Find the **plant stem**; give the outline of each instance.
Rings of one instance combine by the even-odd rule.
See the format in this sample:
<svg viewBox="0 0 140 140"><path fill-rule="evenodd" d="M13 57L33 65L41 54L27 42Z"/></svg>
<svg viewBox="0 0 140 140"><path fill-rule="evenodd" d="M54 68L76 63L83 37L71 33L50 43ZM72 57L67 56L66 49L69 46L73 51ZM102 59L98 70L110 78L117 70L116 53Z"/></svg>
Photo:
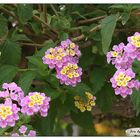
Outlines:
<svg viewBox="0 0 140 140"><path fill-rule="evenodd" d="M59 16L56 9L55 8L51 3L50 5L52 9L56 15L58 18Z"/></svg>
<svg viewBox="0 0 140 140"><path fill-rule="evenodd" d="M102 19L106 17L106 15L102 15L104 16L101 16L93 18L83 20L79 20L78 23L79 24L84 24L96 21Z"/></svg>

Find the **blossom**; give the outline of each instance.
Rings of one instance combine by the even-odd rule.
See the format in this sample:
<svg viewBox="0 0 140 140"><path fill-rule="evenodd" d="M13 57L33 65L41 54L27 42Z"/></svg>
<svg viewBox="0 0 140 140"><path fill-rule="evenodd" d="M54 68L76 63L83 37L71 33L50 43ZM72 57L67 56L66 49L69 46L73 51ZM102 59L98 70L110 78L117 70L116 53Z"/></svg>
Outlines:
<svg viewBox="0 0 140 140"><path fill-rule="evenodd" d="M22 113L31 116L29 115L34 115L36 113L40 112L40 114L42 117L46 117L48 115L48 111L49 107L50 97L45 96L45 94L44 93L34 92L30 92L27 96L22 99L21 104L22 107L21 110Z"/></svg>
<svg viewBox="0 0 140 140"><path fill-rule="evenodd" d="M113 51L108 52L107 55L107 62L109 63L111 62L117 69L121 68L122 69L129 69L127 68L131 67L132 64L136 56L136 53L135 52L131 52L129 51L132 45L129 45L125 46L124 43L120 43L119 45L114 45L113 47Z"/></svg>
<svg viewBox="0 0 140 140"><path fill-rule="evenodd" d="M80 67L79 68L77 64L72 62L69 62L61 68L57 69L57 74L56 76L59 80L60 78L60 83L63 84L74 86L77 86L75 85L79 82L81 82L82 69Z"/></svg>
<svg viewBox="0 0 140 140"><path fill-rule="evenodd" d="M19 86L18 87L16 83L12 82L13 83L4 83L2 86L2 87L4 91L1 91L0 93L0 97L5 98L11 98L13 100L20 102L23 97L24 97L24 93L20 87Z"/></svg>
<svg viewBox="0 0 140 140"><path fill-rule="evenodd" d="M66 40L61 42L61 46L63 47L66 52L67 55L73 57L77 58L75 57L79 58L81 55L81 53L79 49L79 46L74 43L69 39Z"/></svg>
<svg viewBox="0 0 140 140"><path fill-rule="evenodd" d="M17 105L12 103L12 100L11 102L8 98L5 102L6 103L1 103L0 106L0 127L5 128L7 126L11 126L12 128L15 124L15 123L19 118L18 113L20 110L17 106Z"/></svg>
<svg viewBox="0 0 140 140"><path fill-rule="evenodd" d="M24 125L22 125L19 129L18 131L20 132L15 132L11 134L11 136L16 137L20 136L24 136L35 137L36 135L36 131L32 130L31 129L28 133L27 129L29 129Z"/></svg>
<svg viewBox="0 0 140 140"><path fill-rule="evenodd" d="M115 73L114 75L110 80L112 84L113 89L114 88L116 96L117 95L121 95L124 99L127 95L131 95L132 94L132 90L134 87L138 90L140 86L139 87L140 83L136 80L134 80L135 76L135 73L133 72L131 68L130 68L126 70L124 69L118 69Z"/></svg>
<svg viewBox="0 0 140 140"><path fill-rule="evenodd" d="M136 48L140 48L140 33L138 32L137 32L132 36L128 37L128 39L127 39L129 43L130 43L136 47Z"/></svg>
<svg viewBox="0 0 140 140"><path fill-rule="evenodd" d="M78 46L74 43L68 39L66 40L61 42L61 45L54 48L52 48L48 49L45 53L45 55L42 59L44 64L48 64L50 69L56 68L56 67L60 68L67 62L68 62L72 61L78 63L78 59L81 55L81 53L79 49L79 46Z"/></svg>
<svg viewBox="0 0 140 140"><path fill-rule="evenodd" d="M133 47L134 52L135 50L136 55L136 59L140 60L140 33L138 32L137 32L132 36L128 37L128 41L130 45L131 44L132 47L131 48Z"/></svg>
<svg viewBox="0 0 140 140"><path fill-rule="evenodd" d="M87 100L88 101L83 101L83 100L80 96L76 96L74 97L75 101L76 102L74 102L76 107L79 109L80 109L81 112L83 112L87 110L87 111L91 111L93 106L95 106L95 103L96 97L91 94L92 93L86 92L85 93Z"/></svg>
<svg viewBox="0 0 140 140"><path fill-rule="evenodd" d="M33 137L37 136L36 135L36 131L30 130L28 134L28 136Z"/></svg>
<svg viewBox="0 0 140 140"><path fill-rule="evenodd" d="M65 63L66 62L68 58L66 57L66 53L62 47L61 46L57 47L48 49L45 53L45 56L41 59L43 59L43 63L46 64L48 64L50 69L52 69L56 67L62 67L63 63Z"/></svg>
<svg viewBox="0 0 140 140"><path fill-rule="evenodd" d="M27 127L24 125L23 125L19 128L19 132L23 134L27 131Z"/></svg>

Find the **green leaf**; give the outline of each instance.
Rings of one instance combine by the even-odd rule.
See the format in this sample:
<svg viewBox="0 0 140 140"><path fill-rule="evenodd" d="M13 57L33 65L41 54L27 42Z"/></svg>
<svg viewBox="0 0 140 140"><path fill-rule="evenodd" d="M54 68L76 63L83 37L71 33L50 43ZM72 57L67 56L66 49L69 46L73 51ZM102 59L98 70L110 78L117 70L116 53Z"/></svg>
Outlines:
<svg viewBox="0 0 140 140"><path fill-rule="evenodd" d="M90 76L90 81L92 84L93 91L96 93L103 87L106 79L106 73L105 68L104 68L99 67L95 68L91 71Z"/></svg>
<svg viewBox="0 0 140 140"><path fill-rule="evenodd" d="M31 41L31 39L30 39L24 34L19 34L15 32L14 32L11 37L10 39L15 42L18 41Z"/></svg>
<svg viewBox="0 0 140 140"><path fill-rule="evenodd" d="M1 46L0 51L1 51L0 62L4 64L16 65L19 64L21 57L21 47L16 43L9 40L8 40Z"/></svg>
<svg viewBox="0 0 140 140"><path fill-rule="evenodd" d="M58 102L53 101L52 103L51 101L50 108L48 114L48 116L46 117L42 117L44 118L37 116L35 117L37 118L34 118L32 126L38 131L41 136L52 136L54 135L53 131L54 133L55 119L57 115L57 109L56 105Z"/></svg>
<svg viewBox="0 0 140 140"><path fill-rule="evenodd" d="M131 96L131 100L133 104L134 108L136 111L136 115L138 116L140 112L140 91L134 90L133 89L133 94Z"/></svg>
<svg viewBox="0 0 140 140"><path fill-rule="evenodd" d="M97 106L101 109L102 112L107 113L111 112L112 105L115 99L115 94L112 87L107 83L107 84L105 84L103 88L96 94L96 102Z"/></svg>
<svg viewBox="0 0 140 140"><path fill-rule="evenodd" d="M105 18L101 21L101 31L102 43L102 47L104 54L106 54L108 50L112 40L112 36L116 26L117 20L118 19L117 15L111 15Z"/></svg>
<svg viewBox="0 0 140 140"><path fill-rule="evenodd" d="M81 50L82 56L80 58L79 65L83 68L81 69L85 69L84 70L88 68L88 66L92 64L94 59L94 56L92 52L92 47L86 47L82 49ZM80 45L79 44L79 46L80 46ZM88 60L88 61L87 62L87 60Z"/></svg>
<svg viewBox="0 0 140 140"><path fill-rule="evenodd" d="M78 111L80 112L75 112L71 111L71 118L74 122L75 123L80 126L87 129L89 128L93 128L93 117L91 113L92 112L82 112Z"/></svg>
<svg viewBox="0 0 140 140"><path fill-rule="evenodd" d="M51 23L51 24L53 27L58 29L61 30L69 29L71 26L70 21L67 17L61 16L58 18L56 17L52 18Z"/></svg>
<svg viewBox="0 0 140 140"><path fill-rule="evenodd" d="M53 100L57 98L61 95L61 93L57 91L58 90L52 88L48 86L47 88L46 86L46 90L45 88L44 92L47 96L51 97L51 100Z"/></svg>
<svg viewBox="0 0 140 140"><path fill-rule="evenodd" d="M35 33L35 34L39 35L41 32L40 27L41 29L41 24L40 24L36 22L30 22L29 24L31 25L33 30Z"/></svg>
<svg viewBox="0 0 140 140"><path fill-rule="evenodd" d="M4 37L2 36L6 35L7 32L8 34L8 27L6 18L4 18L1 14L0 17L0 37Z"/></svg>
<svg viewBox="0 0 140 140"><path fill-rule="evenodd" d="M122 13L121 17L122 15L122 24L125 25L129 19L130 17L130 12L126 12Z"/></svg>
<svg viewBox="0 0 140 140"><path fill-rule="evenodd" d="M21 4L17 6L17 14L19 17L19 19L21 23L25 23L32 18L32 13L33 9L32 5L26 4Z"/></svg>
<svg viewBox="0 0 140 140"><path fill-rule="evenodd" d="M23 73L20 77L18 85L20 86L25 93L26 94L27 94L32 83L32 82L36 75L35 72L31 71L26 71L28 72L23 72Z"/></svg>
<svg viewBox="0 0 140 140"><path fill-rule="evenodd" d="M42 58L41 58L37 56L28 56L30 57L25 57L28 59L29 63L33 64L35 67L40 69L45 70L47 67L47 65L44 65L42 61Z"/></svg>
<svg viewBox="0 0 140 140"><path fill-rule="evenodd" d="M69 36L68 33L64 32L60 32L59 35L60 41L66 40Z"/></svg>
<svg viewBox="0 0 140 140"><path fill-rule="evenodd" d="M8 83L11 82L17 73L18 72L18 68L14 66L10 65L1 65L0 68L0 84L4 84L2 83L6 82Z"/></svg>

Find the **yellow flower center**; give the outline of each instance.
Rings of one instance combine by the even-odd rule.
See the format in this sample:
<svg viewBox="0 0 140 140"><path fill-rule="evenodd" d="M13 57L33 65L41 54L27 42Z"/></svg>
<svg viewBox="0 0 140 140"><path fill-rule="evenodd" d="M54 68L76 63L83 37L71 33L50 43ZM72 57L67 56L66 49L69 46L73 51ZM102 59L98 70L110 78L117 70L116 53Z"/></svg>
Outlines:
<svg viewBox="0 0 140 140"><path fill-rule="evenodd" d="M132 43L134 45L138 48L140 47L140 35L136 35L136 36L131 37Z"/></svg>
<svg viewBox="0 0 140 140"><path fill-rule="evenodd" d="M70 43L70 44L66 49L67 56L68 55L75 56L75 54L76 54L74 50L75 46L75 43Z"/></svg>
<svg viewBox="0 0 140 140"><path fill-rule="evenodd" d="M40 105L44 104L43 103L43 100L46 98L43 96L39 94L41 93L34 93L36 94L32 95L29 97L30 101L28 105L29 107L33 107L35 104Z"/></svg>
<svg viewBox="0 0 140 140"><path fill-rule="evenodd" d="M4 120L9 116L13 114L11 107L12 106L7 106L3 105L1 106L0 107L0 117Z"/></svg>
<svg viewBox="0 0 140 140"><path fill-rule="evenodd" d="M117 83L118 86L121 86L126 87L128 83L131 79L131 77L129 76L125 76L125 74L124 73L120 73L115 79Z"/></svg>
<svg viewBox="0 0 140 140"><path fill-rule="evenodd" d="M115 51L114 51L111 53L113 57L117 57L118 55L119 54Z"/></svg>
<svg viewBox="0 0 140 140"><path fill-rule="evenodd" d="M59 61L63 58L61 57L64 57L66 55L63 51L62 48L60 48L56 51L55 49L51 48L50 49L50 53L46 55L45 54L45 58L50 59L55 59Z"/></svg>
<svg viewBox="0 0 140 140"><path fill-rule="evenodd" d="M78 68L79 67L75 64L68 63L68 65L63 67L63 69L59 72L63 75L67 75L67 77L71 79L71 78L76 77L78 77L80 75L76 72Z"/></svg>

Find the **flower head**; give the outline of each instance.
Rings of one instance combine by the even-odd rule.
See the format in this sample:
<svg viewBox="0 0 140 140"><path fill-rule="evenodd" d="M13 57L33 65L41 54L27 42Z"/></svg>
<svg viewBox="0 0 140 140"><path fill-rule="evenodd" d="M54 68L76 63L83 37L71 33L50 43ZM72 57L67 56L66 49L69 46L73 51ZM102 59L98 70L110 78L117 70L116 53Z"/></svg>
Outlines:
<svg viewBox="0 0 140 140"><path fill-rule="evenodd" d="M117 70L115 74L114 75L110 80L112 84L112 86L115 90L115 94L118 95L120 95L125 98L127 95L131 95L132 94L132 90L135 86L136 89L140 88L138 87L140 85L136 82L139 82L135 80L134 81L135 75L135 74L132 70L131 68L130 68L126 70L122 69ZM138 86L136 86L137 84L138 84Z"/></svg>
<svg viewBox="0 0 140 140"><path fill-rule="evenodd" d="M68 62L68 63L61 68L59 69L57 69L57 78L60 79L60 83L63 84L74 86L76 86L77 83L81 81L82 69L75 63Z"/></svg>
<svg viewBox="0 0 140 140"><path fill-rule="evenodd" d="M135 46L136 48L140 48L140 33L136 32L133 36L128 37L128 42Z"/></svg>
<svg viewBox="0 0 140 140"><path fill-rule="evenodd" d="M62 47L60 46L58 47L48 49L45 53L45 56L41 59L43 59L43 63L46 64L48 64L50 69L57 67L62 67L63 63L65 63L67 60L66 53Z"/></svg>
<svg viewBox="0 0 140 140"><path fill-rule="evenodd" d="M120 69L129 69L127 68L131 67L132 64L136 56L136 53L135 52L131 52L130 54L129 48L131 48L131 47L130 45L126 46L122 43L118 44L120 45L114 45L113 47L113 51L108 52L107 55L107 61L108 63L112 62L113 66L114 64L116 68L118 69L122 68ZM126 50L128 51L125 51Z"/></svg>
<svg viewBox="0 0 140 140"><path fill-rule="evenodd" d="M5 128L7 126L11 126L12 128L15 124L15 123L19 118L18 113L20 110L17 106L17 105L12 103L11 101L7 100L6 100L4 104L2 104L4 103L0 104L0 127Z"/></svg>
<svg viewBox="0 0 140 140"><path fill-rule="evenodd" d="M4 91L1 91L0 93L0 97L7 98L11 98L11 99L19 102L20 104L21 99L24 97L24 93L20 87L18 87L16 83L12 82L12 83L7 84L9 83L4 83L2 86L2 87Z"/></svg>
<svg viewBox="0 0 140 140"><path fill-rule="evenodd" d="M27 115L34 115L36 113L40 112L41 116L46 117L48 113L50 98L50 97L45 96L45 94L44 93L34 92L30 92L29 95L28 95L22 99L21 104L22 107L21 112Z"/></svg>
<svg viewBox="0 0 140 140"><path fill-rule="evenodd" d="M96 97L91 94L92 93L86 92L85 93L87 100L86 102L84 101L83 100L80 96L76 96L74 97L75 101L75 106L79 109L80 109L81 112L83 112L87 110L87 111L91 111L93 106L95 106L95 103Z"/></svg>

